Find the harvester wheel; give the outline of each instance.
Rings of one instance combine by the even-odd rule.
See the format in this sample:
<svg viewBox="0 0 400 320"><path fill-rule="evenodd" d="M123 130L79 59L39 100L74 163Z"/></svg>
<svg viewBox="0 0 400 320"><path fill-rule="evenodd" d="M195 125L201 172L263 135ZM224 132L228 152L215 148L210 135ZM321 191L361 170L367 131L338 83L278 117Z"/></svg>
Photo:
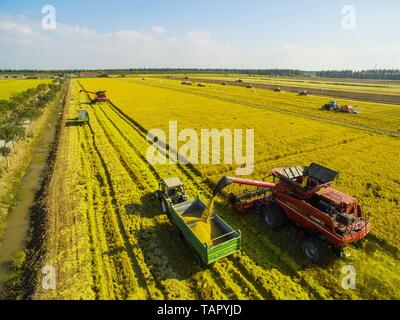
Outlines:
<svg viewBox="0 0 400 320"><path fill-rule="evenodd" d="M286 217L282 208L278 205L274 203L264 208L262 212L262 217L264 221L268 227L269 228L275 231L277 231L281 230L284 226L286 219Z"/></svg>
<svg viewBox="0 0 400 320"><path fill-rule="evenodd" d="M327 253L328 249L326 245L322 242L314 238L310 237L305 239L302 247L304 256L312 262L319 265L323 265L326 261L327 257Z"/></svg>

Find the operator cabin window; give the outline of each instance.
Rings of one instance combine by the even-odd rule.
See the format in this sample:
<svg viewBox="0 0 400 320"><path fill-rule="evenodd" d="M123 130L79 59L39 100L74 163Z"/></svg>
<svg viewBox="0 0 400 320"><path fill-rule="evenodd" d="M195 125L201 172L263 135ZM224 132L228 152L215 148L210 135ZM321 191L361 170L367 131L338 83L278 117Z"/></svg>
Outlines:
<svg viewBox="0 0 400 320"><path fill-rule="evenodd" d="M176 195L177 190L175 189L170 189L168 193L170 194L168 195L172 197Z"/></svg>

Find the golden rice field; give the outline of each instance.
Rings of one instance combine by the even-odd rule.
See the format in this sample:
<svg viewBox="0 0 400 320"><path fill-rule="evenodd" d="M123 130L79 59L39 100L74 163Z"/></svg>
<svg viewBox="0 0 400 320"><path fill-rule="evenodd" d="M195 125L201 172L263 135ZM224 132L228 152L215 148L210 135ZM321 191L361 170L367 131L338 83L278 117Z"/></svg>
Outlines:
<svg viewBox="0 0 400 320"><path fill-rule="evenodd" d="M12 95L22 92L28 89L37 87L40 84L48 84L52 82L52 79L1 79L0 82L0 100L4 99L5 100L9 99Z"/></svg>
<svg viewBox="0 0 400 320"><path fill-rule="evenodd" d="M84 107L90 114L90 125L62 127L53 173L46 192L47 236L40 265L54 265L57 270L57 291L45 291L37 284L33 298L84 299L400 299L400 238L399 234L400 182L399 135L385 132L400 129L400 106L359 103L363 113L357 116L321 113L318 108L324 99L317 97L300 97L287 93L279 96L273 92L215 85L204 87L183 87L176 81L151 78L115 78L72 80L63 121L75 118L77 109ZM277 233L266 229L254 215L240 216L231 209L222 197L217 199L216 209L233 228L242 231L242 250L230 257L220 260L208 269L201 269L195 263L189 250L183 245L166 216L162 214L154 194L161 177L179 176L193 197L198 196L206 202L211 196L211 184L224 175L234 175L236 165L198 165L194 166L150 164L146 159L146 151L150 145L146 138L146 132L154 127L168 131L169 120L177 121L179 129L192 128L198 131L204 128L253 128L255 132L255 168L252 177L266 180L270 169L279 166L304 165L317 162L341 172L336 187L361 199L365 211L369 211L373 230L360 248L346 248L347 257L332 259L327 266L319 267L305 262L300 251L299 239L288 230ZM356 290L346 290L341 287L342 266L353 265L358 273ZM82 86L90 91L105 89L112 103L85 104L88 96L79 92Z"/></svg>
<svg viewBox="0 0 400 320"><path fill-rule="evenodd" d="M400 83L393 81L381 81L375 82L363 80L359 80L358 82L344 79L302 79L279 77L255 76L231 75L224 76L218 75L203 75L193 74L195 75L188 75L195 78L204 78L218 80L235 80L240 79L245 82L257 84L257 83L264 84L270 84L278 86L286 86L302 88L308 88L326 90L336 90L352 92L357 92L378 94L385 95L391 94L396 95L400 95Z"/></svg>

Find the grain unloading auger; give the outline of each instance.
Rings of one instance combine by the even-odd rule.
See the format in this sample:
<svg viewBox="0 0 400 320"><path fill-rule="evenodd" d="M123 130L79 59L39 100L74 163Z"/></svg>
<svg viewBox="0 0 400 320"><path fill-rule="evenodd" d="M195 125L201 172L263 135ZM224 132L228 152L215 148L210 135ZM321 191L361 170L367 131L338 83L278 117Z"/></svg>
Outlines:
<svg viewBox="0 0 400 320"><path fill-rule="evenodd" d="M79 91L82 92L86 92L84 93L88 94L88 95L91 100L91 103L104 102L108 102L109 100L106 95L106 90L105 90L94 92L83 89ZM90 98L90 94L95 95L95 98Z"/></svg>
<svg viewBox="0 0 400 320"><path fill-rule="evenodd" d="M240 213L254 212L260 216L269 228L279 231L288 221L304 240L303 245L303 252L306 257L315 263L323 263L326 258L328 247L339 253L341 248L359 241L369 233L371 226L364 216L361 208L356 199L335 189L331 185L339 173L314 163L307 167L274 168L271 172L274 179L274 183L233 177L223 177L218 183L214 191L215 195L231 184L236 184L257 187L255 191L240 195L230 194L229 199L233 208Z"/></svg>

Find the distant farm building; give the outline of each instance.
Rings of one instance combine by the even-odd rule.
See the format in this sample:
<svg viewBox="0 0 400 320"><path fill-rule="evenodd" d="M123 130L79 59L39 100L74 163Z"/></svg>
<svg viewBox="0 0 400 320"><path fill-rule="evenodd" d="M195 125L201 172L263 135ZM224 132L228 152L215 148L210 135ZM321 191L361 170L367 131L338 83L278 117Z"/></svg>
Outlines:
<svg viewBox="0 0 400 320"><path fill-rule="evenodd" d="M19 74L0 74L0 79L23 79L25 75L17 73Z"/></svg>
<svg viewBox="0 0 400 320"><path fill-rule="evenodd" d="M29 77L29 78L34 79L49 79L54 77L53 75L49 74L34 74L30 76Z"/></svg>
<svg viewBox="0 0 400 320"><path fill-rule="evenodd" d="M80 77L87 78L96 78L101 76L102 74L98 72L90 71L86 72L82 72L80 73Z"/></svg>

